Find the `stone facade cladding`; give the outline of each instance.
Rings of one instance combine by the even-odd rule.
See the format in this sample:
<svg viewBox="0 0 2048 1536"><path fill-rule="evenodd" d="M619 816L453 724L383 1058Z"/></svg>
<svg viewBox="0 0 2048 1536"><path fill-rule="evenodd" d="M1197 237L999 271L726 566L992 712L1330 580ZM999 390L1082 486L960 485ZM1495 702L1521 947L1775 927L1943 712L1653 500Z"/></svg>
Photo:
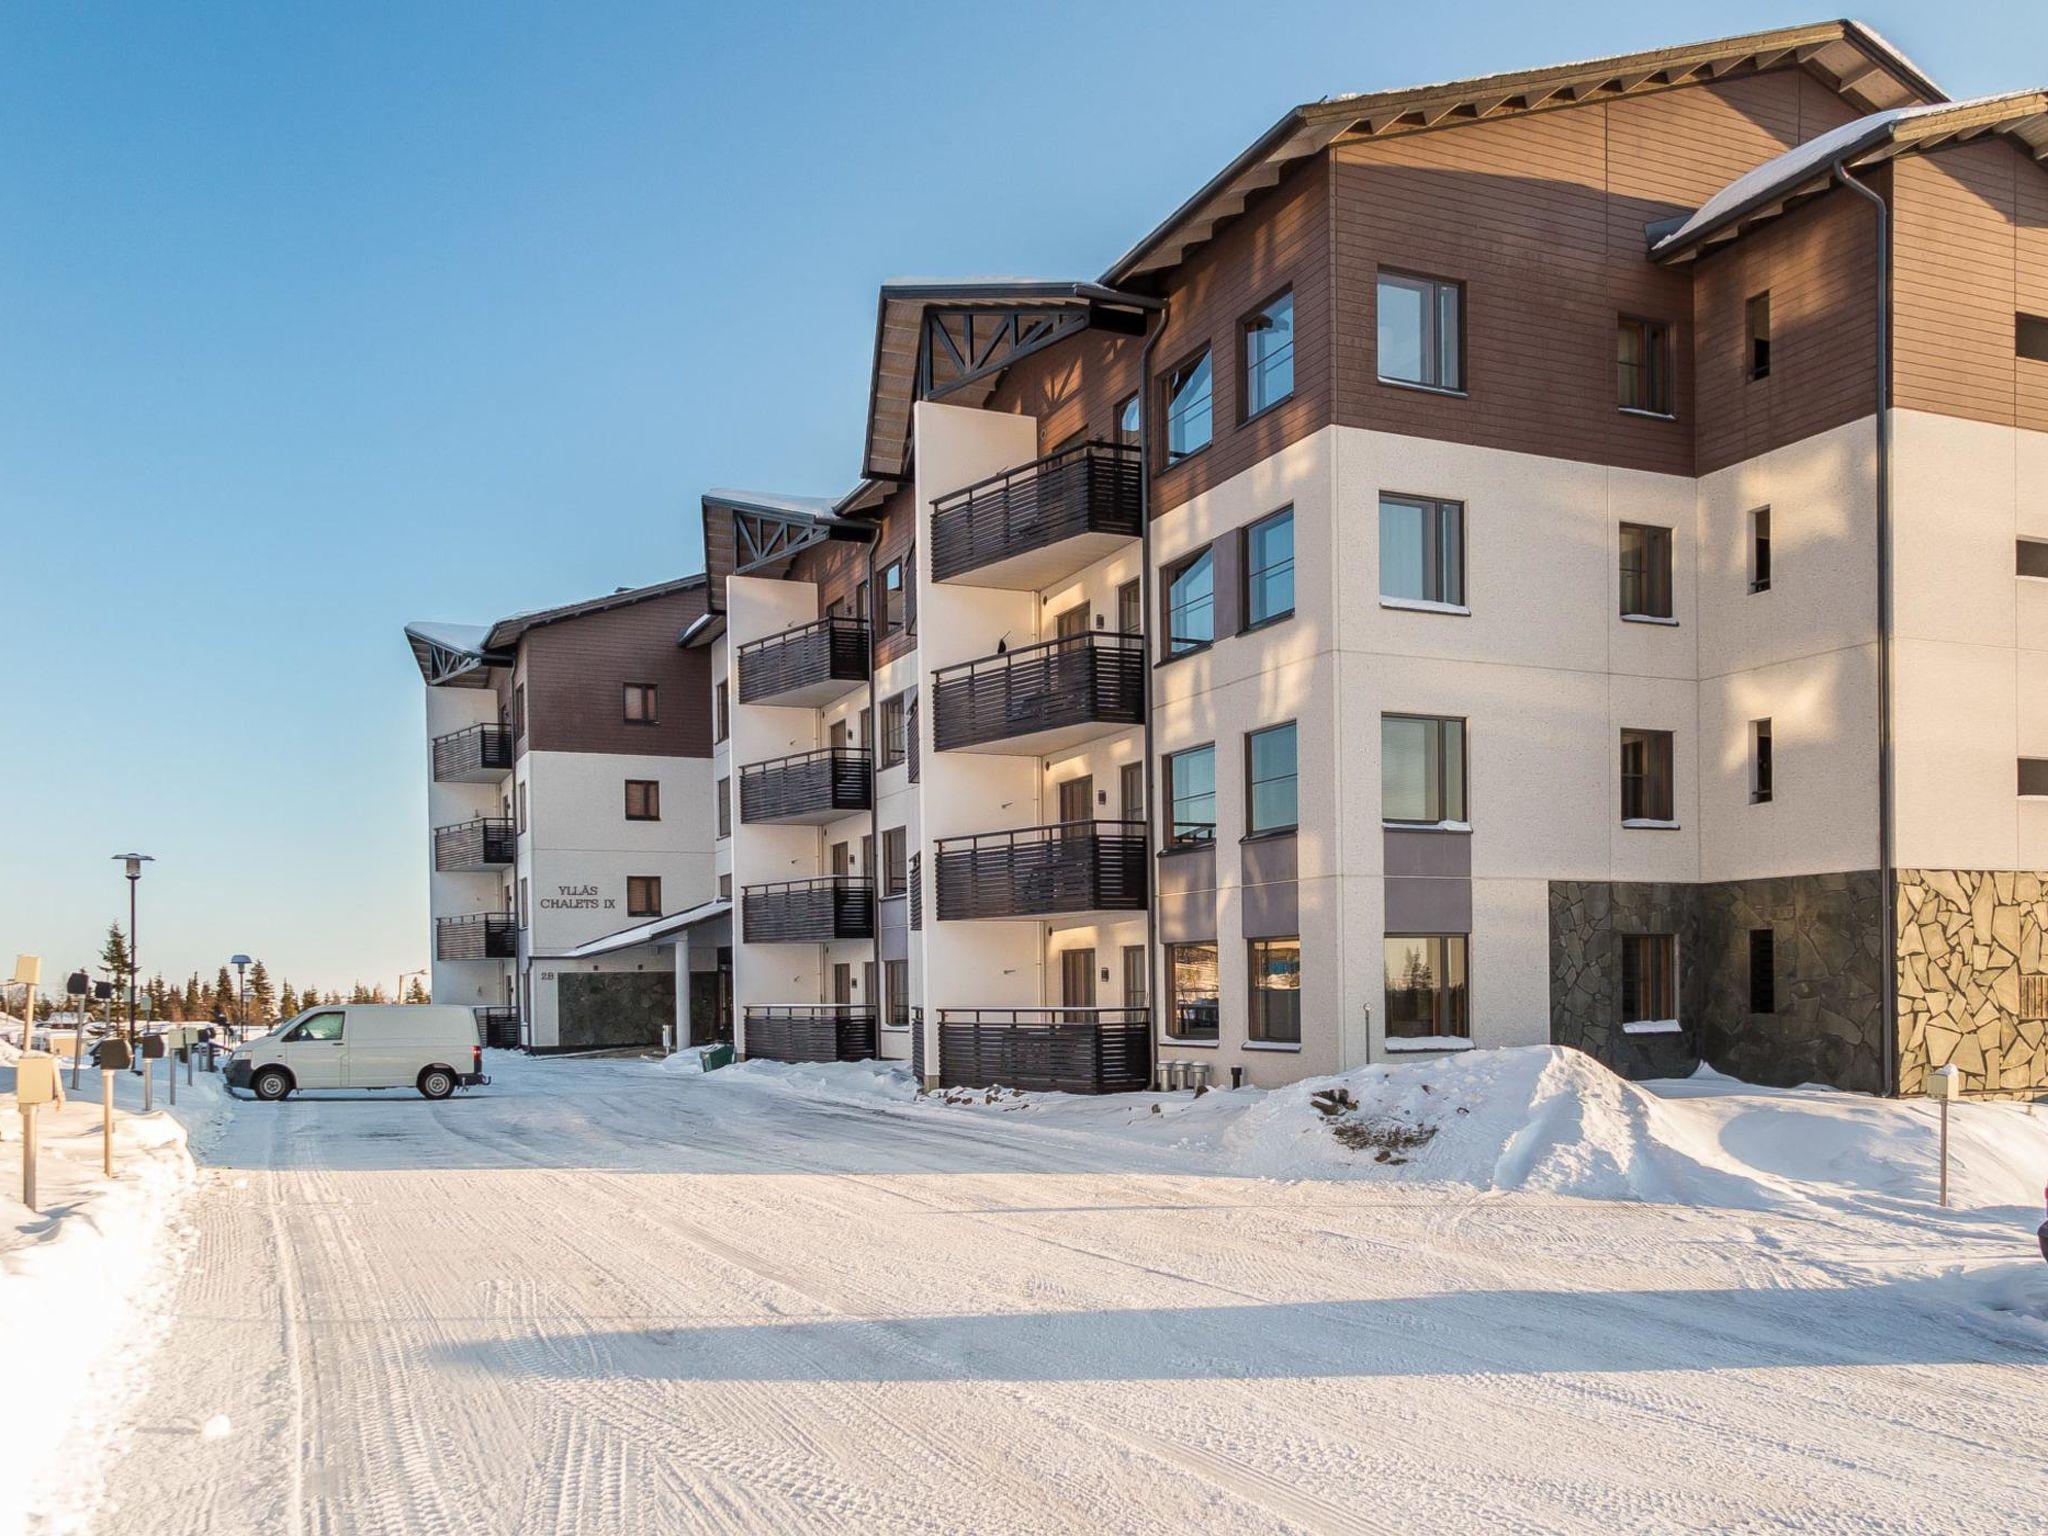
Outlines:
<svg viewBox="0 0 2048 1536"><path fill-rule="evenodd" d="M1697 1031L1703 993L1701 908L1697 885L1555 880L1549 886L1552 1042L1581 1049L1622 1075L1636 1079L1687 1075L1698 1065ZM1620 1021L1621 937L1627 933L1676 933L1679 1016L1685 1030L1676 1034L1626 1034Z"/></svg>
<svg viewBox="0 0 2048 1536"><path fill-rule="evenodd" d="M2044 963L2044 929L2048 929L2048 872L1901 870L1897 874L1899 1091L1906 1096L1923 1092L1929 1070L1952 1063L1961 1071L1965 1093L2006 1094L2048 1092L2048 963Z"/></svg>

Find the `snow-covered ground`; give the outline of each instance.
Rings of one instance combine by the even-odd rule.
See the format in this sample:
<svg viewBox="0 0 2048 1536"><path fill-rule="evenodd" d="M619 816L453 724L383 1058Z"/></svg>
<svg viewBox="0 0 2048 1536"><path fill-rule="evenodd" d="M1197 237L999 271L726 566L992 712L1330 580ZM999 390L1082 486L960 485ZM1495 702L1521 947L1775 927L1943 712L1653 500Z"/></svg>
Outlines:
<svg viewBox="0 0 2048 1536"><path fill-rule="evenodd" d="M2027 1530L2048 1523L2048 1271L2033 1247L2048 1124L2017 1105L1964 1105L1955 1112L1955 1209L1934 1208L1931 1110L1822 1092L1767 1092L1705 1077L1643 1093L1569 1053L1530 1049L1362 1072L1278 1092L1114 1098L913 1093L904 1079L869 1068L489 1059L494 1085L438 1105L394 1093L237 1104L194 1146L203 1172L187 1206L194 1239L145 1388L129 1400L113 1458L79 1435L35 1488L39 1521L116 1532L824 1531Z"/></svg>

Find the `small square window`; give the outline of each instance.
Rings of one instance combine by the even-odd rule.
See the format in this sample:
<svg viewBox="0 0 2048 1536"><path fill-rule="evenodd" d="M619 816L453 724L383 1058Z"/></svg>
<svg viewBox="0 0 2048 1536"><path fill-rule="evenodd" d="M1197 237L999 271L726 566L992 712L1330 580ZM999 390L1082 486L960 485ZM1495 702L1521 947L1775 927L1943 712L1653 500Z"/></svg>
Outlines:
<svg viewBox="0 0 2048 1536"><path fill-rule="evenodd" d="M2016 542L2016 572L2018 576L2036 578L2048 578L2048 541L2021 538Z"/></svg>
<svg viewBox="0 0 2048 1536"><path fill-rule="evenodd" d="M628 876L628 916L639 917L662 916L660 878L652 876Z"/></svg>
<svg viewBox="0 0 2048 1536"><path fill-rule="evenodd" d="M1675 934L1626 934L1621 936L1621 958L1620 1021L1625 1024L1678 1022L1675 983Z"/></svg>
<svg viewBox="0 0 2048 1536"><path fill-rule="evenodd" d="M1377 375L1381 380L1455 392L1463 390L1463 285L1450 280L1380 271L1377 282Z"/></svg>
<svg viewBox="0 0 2048 1536"><path fill-rule="evenodd" d="M2020 758L2018 762L2018 794L2023 797L2048 797L2048 759Z"/></svg>
<svg viewBox="0 0 2048 1536"><path fill-rule="evenodd" d="M2048 362L2048 318L2019 312L2015 318L2015 342L2017 355L2021 358L2036 361Z"/></svg>
<svg viewBox="0 0 2048 1536"><path fill-rule="evenodd" d="M1464 506L1459 502L1382 494L1379 505L1380 592L1382 598L1463 608L1465 601Z"/></svg>
<svg viewBox="0 0 2048 1536"><path fill-rule="evenodd" d="M1625 728L1620 735L1622 820L1626 823L1670 824L1674 817L1673 766L1673 732Z"/></svg>
<svg viewBox="0 0 2048 1536"><path fill-rule="evenodd" d="M1620 527L1620 612L1623 617L1668 619L1673 617L1672 568L1672 534L1671 529L1624 523Z"/></svg>
<svg viewBox="0 0 2048 1536"><path fill-rule="evenodd" d="M649 725L658 724L658 685L643 683L629 683L624 685L624 699L623 718L626 723Z"/></svg>
<svg viewBox="0 0 2048 1536"><path fill-rule="evenodd" d="M644 821L656 821L660 819L658 781L644 780L625 780L625 815L627 820Z"/></svg>

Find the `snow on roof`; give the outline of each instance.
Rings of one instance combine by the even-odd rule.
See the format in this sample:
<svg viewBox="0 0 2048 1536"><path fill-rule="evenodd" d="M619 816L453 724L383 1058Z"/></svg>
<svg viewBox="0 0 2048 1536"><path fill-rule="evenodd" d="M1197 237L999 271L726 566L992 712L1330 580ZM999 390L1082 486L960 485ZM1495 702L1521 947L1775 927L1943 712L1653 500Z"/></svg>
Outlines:
<svg viewBox="0 0 2048 1536"><path fill-rule="evenodd" d="M662 941L687 929L729 914L733 904L729 898L719 898L675 914L643 922L552 955L533 958L570 959L589 958Z"/></svg>
<svg viewBox="0 0 2048 1536"><path fill-rule="evenodd" d="M491 626L467 625L423 621L406 624L405 633L450 651L480 654L485 648Z"/></svg>
<svg viewBox="0 0 2048 1536"><path fill-rule="evenodd" d="M795 495L730 488L714 488L703 493L702 501L758 511L829 520L833 515L837 498Z"/></svg>

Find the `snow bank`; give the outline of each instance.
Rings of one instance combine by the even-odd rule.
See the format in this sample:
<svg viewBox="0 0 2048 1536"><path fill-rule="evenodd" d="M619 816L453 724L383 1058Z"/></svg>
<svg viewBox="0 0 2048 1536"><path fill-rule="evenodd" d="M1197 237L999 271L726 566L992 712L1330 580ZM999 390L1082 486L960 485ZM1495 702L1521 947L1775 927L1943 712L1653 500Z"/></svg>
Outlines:
<svg viewBox="0 0 2048 1536"><path fill-rule="evenodd" d="M731 1084L763 1084L818 1099L855 1103L906 1103L917 1098L918 1088L905 1069L876 1060L826 1063L783 1063L758 1058L738 1062L712 1076L711 1081L724 1080Z"/></svg>

